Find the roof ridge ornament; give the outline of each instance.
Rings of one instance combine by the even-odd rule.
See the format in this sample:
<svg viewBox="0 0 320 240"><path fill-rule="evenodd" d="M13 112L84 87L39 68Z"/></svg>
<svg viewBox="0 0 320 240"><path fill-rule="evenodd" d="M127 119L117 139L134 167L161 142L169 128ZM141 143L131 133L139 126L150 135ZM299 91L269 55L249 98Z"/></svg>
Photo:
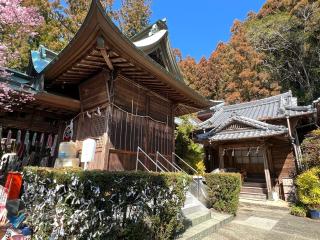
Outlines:
<svg viewBox="0 0 320 240"><path fill-rule="evenodd" d="M159 31L159 28L157 24L156 23L154 24L153 25L150 30L148 35L149 37L153 35Z"/></svg>
<svg viewBox="0 0 320 240"><path fill-rule="evenodd" d="M109 57L109 55L106 50L105 40L102 36L98 36L96 42L97 40L97 49L99 49L101 54L103 57L107 65L110 70L114 70L113 64L112 63Z"/></svg>

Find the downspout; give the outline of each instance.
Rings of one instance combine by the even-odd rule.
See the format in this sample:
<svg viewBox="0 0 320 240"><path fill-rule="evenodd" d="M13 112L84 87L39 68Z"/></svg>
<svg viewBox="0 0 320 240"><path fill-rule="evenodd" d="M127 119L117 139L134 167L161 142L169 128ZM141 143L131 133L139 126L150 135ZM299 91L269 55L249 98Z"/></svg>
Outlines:
<svg viewBox="0 0 320 240"><path fill-rule="evenodd" d="M289 131L289 135L291 143L293 147L296 159L296 164L299 171L301 168L300 156L296 145L295 142L295 138L293 137L290 121L289 115L286 115L288 129Z"/></svg>

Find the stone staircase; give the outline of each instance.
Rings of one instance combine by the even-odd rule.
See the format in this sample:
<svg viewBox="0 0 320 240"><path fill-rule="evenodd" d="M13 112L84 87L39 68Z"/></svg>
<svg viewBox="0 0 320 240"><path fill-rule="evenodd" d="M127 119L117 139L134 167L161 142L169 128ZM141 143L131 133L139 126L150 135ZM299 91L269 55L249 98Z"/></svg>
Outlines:
<svg viewBox="0 0 320 240"><path fill-rule="evenodd" d="M262 201L267 200L267 188L266 183L264 179L254 178L248 178L250 179L246 179L242 186L240 194L240 198L247 199L260 200Z"/></svg>
<svg viewBox="0 0 320 240"><path fill-rule="evenodd" d="M229 222L233 219L232 215L217 213L212 211L207 208L199 201L189 192L187 192L185 205L182 209L182 212L185 217L185 221L184 224L187 230L175 239L182 240L199 240L211 235L220 228L220 227Z"/></svg>

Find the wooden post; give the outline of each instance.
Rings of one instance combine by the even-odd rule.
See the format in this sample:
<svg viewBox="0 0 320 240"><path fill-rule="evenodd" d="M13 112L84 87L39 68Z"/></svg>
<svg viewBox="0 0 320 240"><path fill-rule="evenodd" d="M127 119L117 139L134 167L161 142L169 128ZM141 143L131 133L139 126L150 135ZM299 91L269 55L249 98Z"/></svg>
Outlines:
<svg viewBox="0 0 320 240"><path fill-rule="evenodd" d="M268 198L271 198L272 190L272 185L270 173L268 161L267 154L267 150L265 146L263 150L264 166L264 170L266 182L268 194Z"/></svg>
<svg viewBox="0 0 320 240"><path fill-rule="evenodd" d="M107 96L108 104L106 110L105 116L106 118L105 122L106 126L106 131L103 135L103 149L102 153L104 157L103 156L104 166L104 170L105 170L109 171L110 159L110 155L111 141L110 137L111 131L113 131L114 130L110 128L110 119L112 123L112 121L113 113L112 115L113 109L113 105L110 104L112 104L111 95L110 97L111 90L109 87L109 83L110 79L112 82L113 80L110 75L112 73L109 73L109 75L105 82Z"/></svg>
<svg viewBox="0 0 320 240"><path fill-rule="evenodd" d="M220 171L222 169L224 169L224 153L223 155L224 152L224 148L223 150L221 146L219 146L219 167Z"/></svg>
<svg viewBox="0 0 320 240"><path fill-rule="evenodd" d="M289 116L286 116L288 129L289 131L289 135L291 143L293 147L296 160L296 165L299 170L301 165L300 162L300 155L299 155L297 147L294 140L296 139L293 137L290 121Z"/></svg>
<svg viewBox="0 0 320 240"><path fill-rule="evenodd" d="M270 146L266 145L267 157L269 166L270 174L272 177L275 173L273 160L272 155L272 154Z"/></svg>
<svg viewBox="0 0 320 240"><path fill-rule="evenodd" d="M168 121L169 122L170 120L171 124L170 123L171 127L171 131L172 145L172 152L175 152L175 136L174 138L175 124L174 120L175 116L175 112L174 109L178 106L174 105L171 105L170 118ZM175 159L171 159L171 162L175 161L173 160ZM171 155L172 157L172 154Z"/></svg>

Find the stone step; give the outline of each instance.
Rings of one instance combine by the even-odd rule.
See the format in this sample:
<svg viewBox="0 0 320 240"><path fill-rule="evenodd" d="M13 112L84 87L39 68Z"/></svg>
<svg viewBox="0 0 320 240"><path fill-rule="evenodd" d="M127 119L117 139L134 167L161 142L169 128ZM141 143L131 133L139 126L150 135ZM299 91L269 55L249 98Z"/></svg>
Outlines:
<svg viewBox="0 0 320 240"><path fill-rule="evenodd" d="M256 187L242 186L241 191L241 192L248 193L254 193L267 194L267 188Z"/></svg>
<svg viewBox="0 0 320 240"><path fill-rule="evenodd" d="M191 204L195 202L194 197L189 195L188 197L188 195L186 196L185 205Z"/></svg>
<svg viewBox="0 0 320 240"><path fill-rule="evenodd" d="M182 209L182 212L185 216L189 214L200 212L209 211L199 200L188 191L186 195L186 198L185 203Z"/></svg>
<svg viewBox="0 0 320 240"><path fill-rule="evenodd" d="M247 209L257 208L261 210L261 209L272 210L284 211L288 212L289 210L289 203L282 200L274 201L270 201L266 200L264 201L253 199L248 199L240 198L239 205L241 209Z"/></svg>
<svg viewBox="0 0 320 240"><path fill-rule="evenodd" d="M244 182L243 185L245 187L258 187L265 188L267 187L266 184L267 183L255 182Z"/></svg>
<svg viewBox="0 0 320 240"><path fill-rule="evenodd" d="M219 231L214 233L211 235L207 237L202 239L203 240L242 240L244 239L240 236L237 236L236 233L233 232L228 229L219 229Z"/></svg>
<svg viewBox="0 0 320 240"><path fill-rule="evenodd" d="M220 233L220 230L219 232L215 232L211 234L211 235L204 238L201 240L236 240L236 239L225 236Z"/></svg>
<svg viewBox="0 0 320 240"><path fill-rule="evenodd" d="M259 200L267 200L267 194L259 193L242 192L240 192L240 193L240 198L250 199Z"/></svg>
<svg viewBox="0 0 320 240"><path fill-rule="evenodd" d="M233 216L225 214L216 213L212 213L211 217L212 218L189 228L179 237L176 239L183 240L199 240L204 238L210 235L216 231L222 226L229 222L233 219Z"/></svg>
<svg viewBox="0 0 320 240"><path fill-rule="evenodd" d="M186 227L195 226L204 222L210 219L211 219L211 214L210 210L206 211L201 211L189 214L185 216L185 225Z"/></svg>
<svg viewBox="0 0 320 240"><path fill-rule="evenodd" d="M200 240L216 231L217 231L220 226L220 222L219 221L214 219L211 219L204 222L193 227L188 228L183 234L183 235L176 239L183 240Z"/></svg>
<svg viewBox="0 0 320 240"><path fill-rule="evenodd" d="M199 204L188 204L190 205L186 205L181 209L183 214L184 214L184 216L195 213L206 210L206 208Z"/></svg>
<svg viewBox="0 0 320 240"><path fill-rule="evenodd" d="M247 182L262 183L266 183L266 182L265 178L255 178L251 177L251 179L249 176L247 179L246 177L244 181Z"/></svg>

